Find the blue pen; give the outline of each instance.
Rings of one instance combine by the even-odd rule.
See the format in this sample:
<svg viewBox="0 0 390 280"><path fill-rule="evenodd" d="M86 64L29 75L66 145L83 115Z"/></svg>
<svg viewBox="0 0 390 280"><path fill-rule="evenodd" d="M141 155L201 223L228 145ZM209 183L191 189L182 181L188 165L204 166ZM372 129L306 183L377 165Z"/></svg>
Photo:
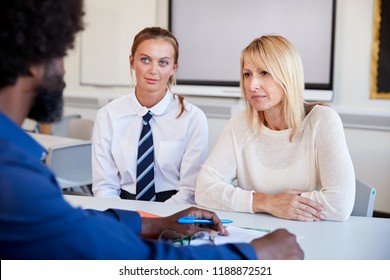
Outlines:
<svg viewBox="0 0 390 280"><path fill-rule="evenodd" d="M194 216L186 216L178 219L178 223L183 224L196 224L194 223L201 224L213 224L212 220L206 219L198 219ZM232 220L225 219L221 219L222 224L229 224L233 222Z"/></svg>

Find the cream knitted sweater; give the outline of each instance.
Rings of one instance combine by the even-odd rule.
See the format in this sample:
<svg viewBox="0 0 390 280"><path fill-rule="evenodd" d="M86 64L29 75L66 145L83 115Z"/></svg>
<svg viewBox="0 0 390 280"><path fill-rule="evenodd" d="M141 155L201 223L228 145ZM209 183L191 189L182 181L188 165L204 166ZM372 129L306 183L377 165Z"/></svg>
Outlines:
<svg viewBox="0 0 390 280"><path fill-rule="evenodd" d="M326 220L345 220L349 217L353 207L355 194L355 177L354 170L347 146L341 120L336 111L328 107L316 105L306 117L298 134L294 137L291 143L289 139L291 130L275 131L262 126L259 132L255 133L250 125L247 112L243 111L230 120L221 135L214 149L200 171L197 181L195 199L198 204L207 207L218 209L252 213L253 192L273 194L292 189L303 190L302 195L322 204L325 209L323 213Z"/></svg>

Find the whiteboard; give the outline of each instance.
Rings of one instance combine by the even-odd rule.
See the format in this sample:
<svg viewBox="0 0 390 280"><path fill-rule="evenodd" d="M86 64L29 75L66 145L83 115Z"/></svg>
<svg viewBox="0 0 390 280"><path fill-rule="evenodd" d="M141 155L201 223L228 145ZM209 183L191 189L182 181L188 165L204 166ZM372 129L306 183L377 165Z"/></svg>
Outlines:
<svg viewBox="0 0 390 280"><path fill-rule="evenodd" d="M296 46L302 57L305 73L305 83L307 89L315 89L332 90L334 34L334 14L335 0L218 0L170 0L170 29L179 41L180 47L179 68L177 74L178 85L201 85L238 86L239 82L239 60L241 51L254 39L266 34L279 34L284 36Z"/></svg>

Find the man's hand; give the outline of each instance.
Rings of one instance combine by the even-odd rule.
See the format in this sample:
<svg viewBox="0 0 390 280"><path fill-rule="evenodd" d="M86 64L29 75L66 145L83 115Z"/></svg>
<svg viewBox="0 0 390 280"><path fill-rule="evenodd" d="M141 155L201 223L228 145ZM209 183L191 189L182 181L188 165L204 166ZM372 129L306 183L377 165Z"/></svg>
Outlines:
<svg viewBox="0 0 390 280"><path fill-rule="evenodd" d="M285 229L277 229L271 233L261 238L255 239L250 243L254 248L256 252L258 259L273 260L294 260L303 259L304 255L302 250L296 240L296 236L290 233Z"/></svg>
<svg viewBox="0 0 390 280"><path fill-rule="evenodd" d="M222 235L228 235L228 231L224 228L217 214L211 211L197 208L195 207L190 208L186 209L167 217L157 218L142 218L142 231L141 236L146 237L157 238L163 230L169 229L173 230L185 236L190 236L194 234L199 231L218 231ZM207 219L212 220L213 224L206 225L192 224L179 224L177 220L185 216L194 216L199 219Z"/></svg>

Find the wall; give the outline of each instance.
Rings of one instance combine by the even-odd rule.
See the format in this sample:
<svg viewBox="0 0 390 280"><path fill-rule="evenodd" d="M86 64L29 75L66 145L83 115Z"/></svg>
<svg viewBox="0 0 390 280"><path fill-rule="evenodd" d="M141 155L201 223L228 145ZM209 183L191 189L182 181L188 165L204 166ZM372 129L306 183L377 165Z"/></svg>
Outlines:
<svg viewBox="0 0 390 280"><path fill-rule="evenodd" d="M369 98L370 82L371 48L373 21L373 0L338 0L337 12L335 66L334 73L334 100L331 104L342 114L360 115L361 122L379 116L385 125L382 130L347 127L345 131L351 156L355 167L356 177L374 186L377 190L375 210L390 213L390 124L389 120L390 112L390 100L374 100Z"/></svg>
<svg viewBox="0 0 390 280"><path fill-rule="evenodd" d="M85 8L93 7L93 13L86 12L85 20L86 26L86 30L79 34L76 40L75 48L68 53L65 62L66 73L65 78L67 85L64 96L83 97L89 98L92 97L103 98L97 106L103 105L106 101L125 94L129 92L129 87L123 86L126 82L122 81L124 76L128 77L128 86L132 83L130 75L130 67L126 66L132 41L135 34L144 27L154 25L167 27L168 23L168 0L150 0L146 1L132 0L115 0L111 2L103 0L85 0ZM85 77L85 73L82 73L82 69L89 66L90 71L94 71L93 79L106 79L102 75L112 76L112 69L110 60L114 59L117 61L118 57L122 57L123 61L120 66L115 68L127 73L120 73L121 77L115 82L121 85L116 87L106 86L107 82L96 81L101 86L95 86L89 85L91 78ZM118 28L114 25L120 22L128 26L129 19L133 18L133 14L137 14L137 18L147 18L143 24L137 24L137 28L131 27L127 28ZM109 16L105 15L99 18L100 14L104 13L105 7L101 5L107 5L108 13L112 18L112 11L119 11L118 18L110 20L106 20ZM92 52L92 54L86 53L91 61L91 65L85 65L85 59L81 56L82 50ZM107 44L111 41L116 43L113 45L124 45L120 48L117 46L111 51L108 49L114 44ZM94 45L84 40L92 40L96 45L94 50ZM154 15L155 20L151 20L150 13ZM86 80L88 84L82 83L81 80ZM82 47L88 44L87 49ZM105 51L99 53L98 49ZM108 9L111 6L116 8ZM146 13L145 17L141 16Z"/></svg>
<svg viewBox="0 0 390 280"><path fill-rule="evenodd" d="M374 100L369 98L370 82L372 30L373 28L373 0L338 0L336 24L336 47L334 77L334 89L335 93L332 105L340 111L345 112L381 115L390 116L390 104L389 100Z"/></svg>
<svg viewBox="0 0 390 280"><path fill-rule="evenodd" d="M373 0L337 0L336 37L336 44L334 78L334 99L331 104L340 114L345 122L345 132L352 159L354 163L357 178L362 180L374 186L377 190L375 210L390 213L390 100L373 100L369 98L372 30L373 26ZM80 113L87 118L94 119L97 108L105 104L113 98L128 93L130 89L126 87L101 87L83 86L79 84L80 70L80 37L76 45L76 49L70 52L66 60L66 76L67 88L64 95L67 99L65 113ZM214 146L220 133L231 114L235 113L241 107L240 98L222 98L187 96L186 98L198 105L207 112L210 129L210 150ZM156 18L156 24L167 28L168 18L167 0L156 0L157 9ZM141 1L134 1L132 8L137 9L137 5L143 5ZM376 127L379 122L380 128ZM231 108L230 112L225 110ZM206 90L211 94L210 89Z"/></svg>

